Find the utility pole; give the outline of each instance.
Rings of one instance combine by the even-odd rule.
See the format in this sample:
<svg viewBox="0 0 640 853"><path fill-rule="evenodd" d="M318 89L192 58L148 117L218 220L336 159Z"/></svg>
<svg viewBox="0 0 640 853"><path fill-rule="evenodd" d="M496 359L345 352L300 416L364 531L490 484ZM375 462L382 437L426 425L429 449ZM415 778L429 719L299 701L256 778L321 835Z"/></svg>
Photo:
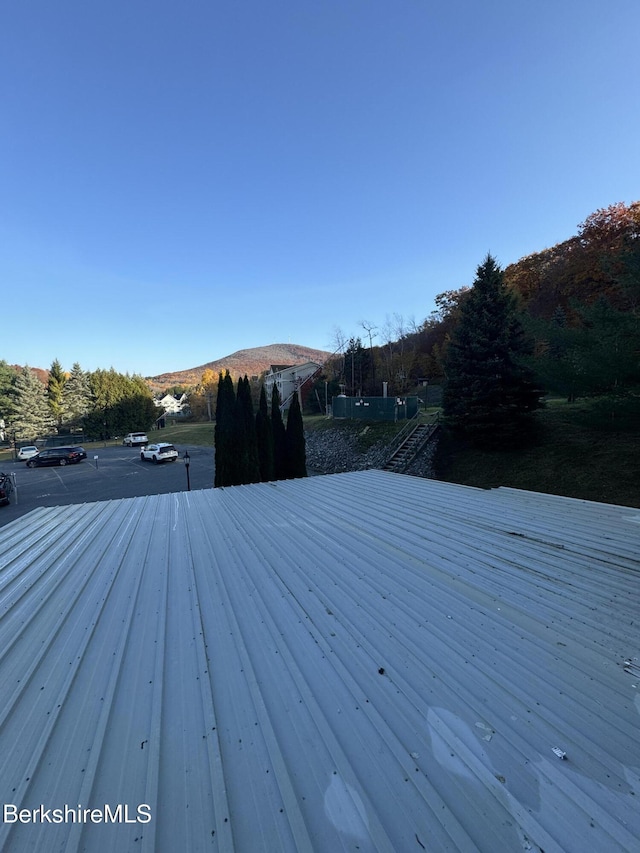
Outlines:
<svg viewBox="0 0 640 853"><path fill-rule="evenodd" d="M375 390L376 379L375 374L375 364L372 349L372 338L376 336L372 333L378 328L370 322L362 320L360 324L367 334L369 338L371 367L372 373L372 385Z"/></svg>

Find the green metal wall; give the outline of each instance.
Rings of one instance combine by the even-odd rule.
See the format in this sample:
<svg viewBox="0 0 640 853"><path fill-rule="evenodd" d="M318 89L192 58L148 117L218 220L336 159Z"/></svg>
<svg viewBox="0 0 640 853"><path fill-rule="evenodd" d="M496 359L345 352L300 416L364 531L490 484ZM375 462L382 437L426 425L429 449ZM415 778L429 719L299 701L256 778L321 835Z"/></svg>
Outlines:
<svg viewBox="0 0 640 853"><path fill-rule="evenodd" d="M338 396L332 398L332 412L334 418L360 419L364 420L395 421L408 419L414 416L418 410L418 396L398 398L394 397L350 397Z"/></svg>

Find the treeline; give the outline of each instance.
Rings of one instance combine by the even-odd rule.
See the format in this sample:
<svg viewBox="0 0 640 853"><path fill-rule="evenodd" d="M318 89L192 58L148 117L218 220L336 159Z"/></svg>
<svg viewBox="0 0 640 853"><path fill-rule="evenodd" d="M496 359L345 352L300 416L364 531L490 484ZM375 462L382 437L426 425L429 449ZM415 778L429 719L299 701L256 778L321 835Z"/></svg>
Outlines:
<svg viewBox="0 0 640 853"><path fill-rule="evenodd" d="M569 401L591 396L603 397L603 406L619 414L638 406L640 334L640 201L629 204L619 203L595 212L579 225L575 237L511 264L501 271L501 281L512 298L512 308L520 323L525 346L519 356L532 370L537 385L549 393L565 396ZM443 292L435 297L435 310L421 322L394 312L379 328L363 321L358 333L349 336L334 328L333 355L309 394L305 393L305 410L310 413L325 413L325 403L342 391L350 396L381 395L385 382L389 396L423 392L423 385L444 387L448 377L447 353L474 287L466 286ZM195 388L187 389L191 410L196 419L213 420L218 395L217 378L209 369ZM260 385L252 382L253 405L256 409Z"/></svg>
<svg viewBox="0 0 640 853"><path fill-rule="evenodd" d="M479 448L511 448L527 446L535 437L537 424L533 415L543 404L544 389L540 387L534 372L526 363L528 344L517 310L515 297L506 285L503 270L489 254L477 269L474 284L461 307L459 320L453 331L444 359L446 378L442 404L445 425L454 438Z"/></svg>
<svg viewBox="0 0 640 853"><path fill-rule="evenodd" d="M4 421L4 432L20 441L29 441L53 432L66 433L81 431L89 438L102 439L132 431L148 429L159 415L149 388L141 376L117 373L114 369L85 372L77 362L67 374L57 359L51 365L46 386L27 365L18 371L4 361L0 361L0 419Z"/></svg>
<svg viewBox="0 0 640 853"><path fill-rule="evenodd" d="M635 404L640 378L640 201L627 205L620 203L595 212L581 224L575 237L507 266L501 274L528 345L523 355L541 387L572 399L588 396L607 396ZM443 386L447 379L447 352L474 287L466 287L441 293L435 299L436 309L421 323L394 313L380 329L362 322L361 334L348 337L338 328L334 333L335 353L309 397L309 405L316 411L323 411L325 391L331 396L343 390L349 395L380 395L385 381L390 394L401 395L416 389L421 380Z"/></svg>
<svg viewBox="0 0 640 853"><path fill-rule="evenodd" d="M303 421L298 399L295 394L288 411L286 427L282 419L278 390L274 383L270 412L268 408L264 384L261 388L258 409L255 415L248 376L239 379L236 390L228 370L224 376L219 373L215 420L215 475L214 486L219 487L302 477L307 476Z"/></svg>

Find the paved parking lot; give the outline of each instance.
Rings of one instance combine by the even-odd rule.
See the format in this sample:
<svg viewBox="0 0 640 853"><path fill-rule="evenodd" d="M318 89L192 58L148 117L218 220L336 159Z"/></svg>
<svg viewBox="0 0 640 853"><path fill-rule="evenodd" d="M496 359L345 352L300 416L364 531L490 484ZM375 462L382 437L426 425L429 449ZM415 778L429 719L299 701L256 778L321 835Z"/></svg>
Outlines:
<svg viewBox="0 0 640 853"><path fill-rule="evenodd" d="M187 490L187 472L183 460L184 451L188 450L190 458L189 474L191 489L213 488L214 472L214 448L178 446L181 458L176 461L157 464L141 460L139 448L93 446L86 443L87 459L77 464L63 466L28 468L24 462L1 462L0 467L5 474L15 473L17 492L12 495L11 504L0 508L0 527L38 507L72 504Z"/></svg>

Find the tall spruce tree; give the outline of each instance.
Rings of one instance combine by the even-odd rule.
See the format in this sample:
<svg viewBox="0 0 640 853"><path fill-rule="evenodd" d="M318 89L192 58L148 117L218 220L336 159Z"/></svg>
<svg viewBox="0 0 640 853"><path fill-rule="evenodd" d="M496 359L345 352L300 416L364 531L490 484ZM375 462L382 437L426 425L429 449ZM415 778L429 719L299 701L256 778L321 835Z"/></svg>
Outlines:
<svg viewBox="0 0 640 853"><path fill-rule="evenodd" d="M6 424L10 421L14 406L15 392L15 385L18 375L14 369L10 367L6 361L2 359L0 362L0 420L4 420Z"/></svg>
<svg viewBox="0 0 640 853"><path fill-rule="evenodd" d="M242 400L245 425L245 431L247 447L247 469L245 478L242 482L249 483L261 482L255 421L250 381L245 373L243 381L243 387Z"/></svg>
<svg viewBox="0 0 640 853"><path fill-rule="evenodd" d="M261 481L266 482L274 480L274 462L273 439L271 420L269 416L265 387L266 386L262 385L260 394L258 411L256 414L256 432L257 448Z"/></svg>
<svg viewBox="0 0 640 853"><path fill-rule="evenodd" d="M64 385L62 393L62 410L65 421L77 422L88 413L91 407L91 391L87 374L83 371L79 363L75 362L73 365L69 375Z"/></svg>
<svg viewBox="0 0 640 853"><path fill-rule="evenodd" d="M306 463L306 452L303 421L297 393L292 398L287 417L286 436L286 466L288 478L298 478L307 476Z"/></svg>
<svg viewBox="0 0 640 853"><path fill-rule="evenodd" d="M56 424L60 425L63 420L64 413L63 394L66 381L66 376L57 357L52 363L50 368L47 386L49 405Z"/></svg>
<svg viewBox="0 0 640 853"><path fill-rule="evenodd" d="M25 366L17 378L15 384L15 397L11 427L19 439L33 440L38 437L46 435L53 427L54 423L48 401L46 388L29 367Z"/></svg>
<svg viewBox="0 0 640 853"><path fill-rule="evenodd" d="M234 414L233 451L234 466L233 483L237 485L258 482L260 477L253 409L250 385L247 376L238 380Z"/></svg>
<svg viewBox="0 0 640 853"><path fill-rule="evenodd" d="M248 451L245 416L243 400L243 380L239 379L237 385L232 415L231 450L231 468L230 480L232 485L239 485L245 483L249 465L248 460Z"/></svg>
<svg viewBox="0 0 640 853"><path fill-rule="evenodd" d="M478 268L473 288L461 305L459 322L453 332L444 363L446 379L443 397L443 411L446 425L455 433L479 447L508 447L527 442L531 433L532 413L541 406L542 391L536 386L532 372L521 362L527 351L523 329L517 315L515 299L505 286L502 271L492 256L488 255Z"/></svg>
<svg viewBox="0 0 640 853"><path fill-rule="evenodd" d="M214 486L218 487L232 485L235 479L234 466L234 450L233 443L235 396L232 379L227 369L224 376L219 374L216 410L216 419L214 431L215 449L215 465Z"/></svg>
<svg viewBox="0 0 640 853"><path fill-rule="evenodd" d="M280 409L280 396L275 382L272 389L271 408L271 422L273 442L274 474L274 479L278 480L287 478L286 452L286 433Z"/></svg>

